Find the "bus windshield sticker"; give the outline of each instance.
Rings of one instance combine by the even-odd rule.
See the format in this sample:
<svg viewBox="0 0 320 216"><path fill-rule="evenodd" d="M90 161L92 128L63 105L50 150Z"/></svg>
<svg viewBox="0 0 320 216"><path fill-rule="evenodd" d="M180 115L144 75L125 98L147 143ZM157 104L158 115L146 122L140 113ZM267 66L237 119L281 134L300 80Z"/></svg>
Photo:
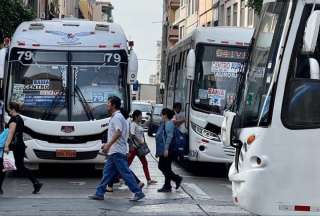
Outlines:
<svg viewBox="0 0 320 216"><path fill-rule="evenodd" d="M198 96L199 94L199 99L207 99L208 97L208 90L204 89L199 89L199 93Z"/></svg>
<svg viewBox="0 0 320 216"><path fill-rule="evenodd" d="M222 98L218 96L212 96L211 98L210 96L209 105L214 106L221 106L222 102L221 104Z"/></svg>
<svg viewBox="0 0 320 216"><path fill-rule="evenodd" d="M50 88L50 80L32 80L32 84L29 84L25 85L25 89L28 90L49 90Z"/></svg>
<svg viewBox="0 0 320 216"><path fill-rule="evenodd" d="M242 64L238 62L228 62L214 61L216 62L212 62L211 71L211 73L214 73L215 77L236 78L237 78L239 72L240 72Z"/></svg>
<svg viewBox="0 0 320 216"><path fill-rule="evenodd" d="M103 92L93 92L92 95L92 102L95 103L102 103L106 102L105 97Z"/></svg>
<svg viewBox="0 0 320 216"><path fill-rule="evenodd" d="M64 95L65 93L58 90L40 90L39 93L39 95L44 96L50 96L54 95L52 96L60 95Z"/></svg>
<svg viewBox="0 0 320 216"><path fill-rule="evenodd" d="M24 84L17 84L15 83L13 87L12 101L20 103L24 103L25 95L23 91L24 89Z"/></svg>
<svg viewBox="0 0 320 216"><path fill-rule="evenodd" d="M26 95L24 104L28 106L35 106L46 107L50 107L54 101L56 107L64 107L65 103L65 97L63 96L54 96L46 95L48 96L34 95Z"/></svg>
<svg viewBox="0 0 320 216"><path fill-rule="evenodd" d="M216 96L221 98L225 98L226 94L226 90L222 89L220 89L208 88L208 97L216 97Z"/></svg>

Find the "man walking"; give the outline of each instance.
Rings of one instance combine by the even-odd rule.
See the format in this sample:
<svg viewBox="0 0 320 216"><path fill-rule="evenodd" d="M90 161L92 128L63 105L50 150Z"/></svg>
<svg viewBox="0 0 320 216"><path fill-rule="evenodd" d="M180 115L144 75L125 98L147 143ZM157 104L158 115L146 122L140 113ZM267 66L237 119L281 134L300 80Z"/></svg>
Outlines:
<svg viewBox="0 0 320 216"><path fill-rule="evenodd" d="M119 174L124 180L128 186L130 190L134 193L134 197L129 200L133 201L137 201L145 197L145 196L141 189L134 178L128 166L127 155L127 142L126 138L129 131L126 121L120 111L121 101L119 97L113 96L108 99L107 107L107 111L112 115L109 123L108 134L108 142L102 146L103 152L109 155L109 157L105 164L103 172L103 176L100 183L97 188L95 194L89 197L90 199L97 200L104 200L104 195L106 191L106 186L113 181L114 177Z"/></svg>

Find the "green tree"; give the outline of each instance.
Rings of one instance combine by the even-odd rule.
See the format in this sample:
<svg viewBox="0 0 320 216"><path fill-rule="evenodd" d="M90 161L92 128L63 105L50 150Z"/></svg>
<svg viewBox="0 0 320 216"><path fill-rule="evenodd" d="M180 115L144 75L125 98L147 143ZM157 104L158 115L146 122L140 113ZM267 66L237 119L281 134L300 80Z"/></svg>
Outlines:
<svg viewBox="0 0 320 216"><path fill-rule="evenodd" d="M4 36L8 37L12 36L15 30L22 22L31 20L35 18L35 16L34 12L30 9L25 7L22 2L21 0L0 0L0 31L3 31L4 35Z"/></svg>
<svg viewBox="0 0 320 216"><path fill-rule="evenodd" d="M248 6L253 9L254 9L259 15L262 7L263 1L264 0L248 0Z"/></svg>

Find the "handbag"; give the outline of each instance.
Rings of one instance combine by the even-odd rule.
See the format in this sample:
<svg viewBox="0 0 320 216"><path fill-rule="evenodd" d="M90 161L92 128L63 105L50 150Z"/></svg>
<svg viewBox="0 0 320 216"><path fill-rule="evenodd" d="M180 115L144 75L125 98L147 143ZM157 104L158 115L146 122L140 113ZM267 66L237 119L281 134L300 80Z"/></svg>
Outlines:
<svg viewBox="0 0 320 216"><path fill-rule="evenodd" d="M3 159L3 172L9 171L13 171L16 170L15 161L14 156L12 151L8 151L10 152L8 154L4 154Z"/></svg>
<svg viewBox="0 0 320 216"><path fill-rule="evenodd" d="M135 140L133 139L135 138L131 138L134 146L136 148L138 157L142 157L145 156L150 153L150 150L148 146L145 141L145 137L144 139L144 143L142 144L137 144Z"/></svg>

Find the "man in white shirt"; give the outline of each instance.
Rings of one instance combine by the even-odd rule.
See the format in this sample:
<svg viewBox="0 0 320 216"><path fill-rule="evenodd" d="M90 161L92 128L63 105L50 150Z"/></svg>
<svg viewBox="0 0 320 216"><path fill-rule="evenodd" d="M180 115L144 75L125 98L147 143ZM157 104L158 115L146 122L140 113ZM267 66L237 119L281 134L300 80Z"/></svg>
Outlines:
<svg viewBox="0 0 320 216"><path fill-rule="evenodd" d="M129 131L128 124L121 113L120 114L121 99L115 96L108 99L107 109L112 115L109 123L108 134L108 142L102 146L103 152L109 155L108 161L106 160L103 172L103 176L100 183L97 188L95 194L89 197L90 199L99 200L104 200L104 196L106 189L107 184L111 183L118 174L122 177L128 186L130 190L134 193L134 197L130 201L137 201L145 197L145 196L141 189L137 183L132 173L129 168L127 160L127 154L128 150L127 143L127 138Z"/></svg>
<svg viewBox="0 0 320 216"><path fill-rule="evenodd" d="M182 107L181 103L176 103L173 105L173 109L175 113L175 115L173 119L173 121L175 125L182 133L186 133L185 122L186 121L185 116L185 112L181 112L182 108Z"/></svg>

